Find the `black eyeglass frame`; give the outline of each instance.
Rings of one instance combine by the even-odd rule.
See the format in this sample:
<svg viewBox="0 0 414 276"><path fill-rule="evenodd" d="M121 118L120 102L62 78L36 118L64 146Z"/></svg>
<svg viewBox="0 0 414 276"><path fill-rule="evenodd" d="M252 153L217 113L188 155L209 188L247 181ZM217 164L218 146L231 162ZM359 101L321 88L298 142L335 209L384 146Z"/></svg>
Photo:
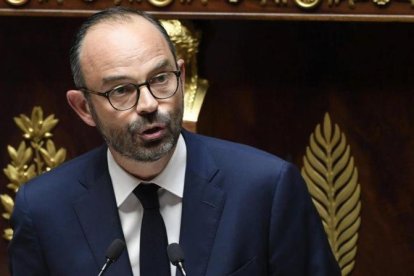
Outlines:
<svg viewBox="0 0 414 276"><path fill-rule="evenodd" d="M112 107L116 110L121 111L125 111L134 108L138 103L139 99L140 87L145 86L146 86L148 90L155 99L166 99L174 96L178 90L179 85L180 81L179 80L181 75L181 71L179 70L175 70L177 71L165 71L158 73L160 74L154 75L156 76L163 73L174 73L177 79L177 86L175 90L170 96L166 97L161 97L155 96L150 87L151 87L149 82L153 77L148 80L144 82L139 84L129 83L118 85L104 92L99 92L88 89L85 87L79 87L78 90L83 91L81 92L97 95L106 98ZM137 95L135 104L130 107L126 109L120 109L115 107L110 100L109 94L116 89L122 86L129 85L129 84L133 85L136 89L136 91Z"/></svg>

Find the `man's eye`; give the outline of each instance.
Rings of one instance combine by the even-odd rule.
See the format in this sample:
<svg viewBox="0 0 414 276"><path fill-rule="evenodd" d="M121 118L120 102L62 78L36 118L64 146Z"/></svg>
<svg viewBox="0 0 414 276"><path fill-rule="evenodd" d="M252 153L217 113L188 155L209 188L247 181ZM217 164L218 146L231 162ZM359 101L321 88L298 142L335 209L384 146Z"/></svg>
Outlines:
<svg viewBox="0 0 414 276"><path fill-rule="evenodd" d="M119 86L115 88L111 91L111 96L121 96L129 94L134 93L135 89L135 86L131 85L133 84L129 84L127 85Z"/></svg>
<svg viewBox="0 0 414 276"><path fill-rule="evenodd" d="M167 82L169 78L168 79L168 75L167 73L163 73L161 74L154 76L156 77L151 78L150 83L151 84L162 84Z"/></svg>

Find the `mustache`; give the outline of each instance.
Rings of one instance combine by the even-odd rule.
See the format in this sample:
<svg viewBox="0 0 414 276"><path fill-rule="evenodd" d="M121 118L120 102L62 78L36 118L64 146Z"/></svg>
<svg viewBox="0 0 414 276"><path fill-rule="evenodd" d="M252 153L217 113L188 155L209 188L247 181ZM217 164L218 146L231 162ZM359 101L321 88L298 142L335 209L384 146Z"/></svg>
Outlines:
<svg viewBox="0 0 414 276"><path fill-rule="evenodd" d="M149 126L147 125L156 124L163 124L167 126L170 124L171 120L170 116L166 114L158 113L159 112L155 113L152 113L145 116L139 118L128 125L128 131L132 134L139 132L138 133L142 132L144 130Z"/></svg>

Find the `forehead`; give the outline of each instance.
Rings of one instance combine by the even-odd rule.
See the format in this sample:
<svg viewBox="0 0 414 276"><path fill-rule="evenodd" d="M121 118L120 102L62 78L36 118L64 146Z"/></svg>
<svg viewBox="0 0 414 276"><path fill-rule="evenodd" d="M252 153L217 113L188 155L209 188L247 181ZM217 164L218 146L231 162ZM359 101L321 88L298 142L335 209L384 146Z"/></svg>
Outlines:
<svg viewBox="0 0 414 276"><path fill-rule="evenodd" d="M99 63L110 63L129 60L131 62L138 59L140 62L144 62L148 59L158 55L164 55L171 59L172 55L168 43L157 27L143 17L131 15L125 19L111 19L100 22L93 26L87 31L80 48L79 56L81 64L88 63L94 64Z"/></svg>

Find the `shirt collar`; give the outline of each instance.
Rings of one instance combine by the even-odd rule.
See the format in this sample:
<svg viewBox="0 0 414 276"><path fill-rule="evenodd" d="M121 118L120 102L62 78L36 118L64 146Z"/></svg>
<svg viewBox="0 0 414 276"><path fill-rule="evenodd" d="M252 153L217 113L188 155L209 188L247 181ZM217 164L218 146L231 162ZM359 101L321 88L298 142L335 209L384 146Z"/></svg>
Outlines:
<svg viewBox="0 0 414 276"><path fill-rule="evenodd" d="M186 162L186 158L187 152L185 142L181 134L180 135L175 149L171 158L162 172L150 182L156 184L171 193L181 198L183 197ZM142 181L127 172L117 164L108 148L107 153L107 159L109 172L113 185L117 206L119 207L133 191L138 185Z"/></svg>

